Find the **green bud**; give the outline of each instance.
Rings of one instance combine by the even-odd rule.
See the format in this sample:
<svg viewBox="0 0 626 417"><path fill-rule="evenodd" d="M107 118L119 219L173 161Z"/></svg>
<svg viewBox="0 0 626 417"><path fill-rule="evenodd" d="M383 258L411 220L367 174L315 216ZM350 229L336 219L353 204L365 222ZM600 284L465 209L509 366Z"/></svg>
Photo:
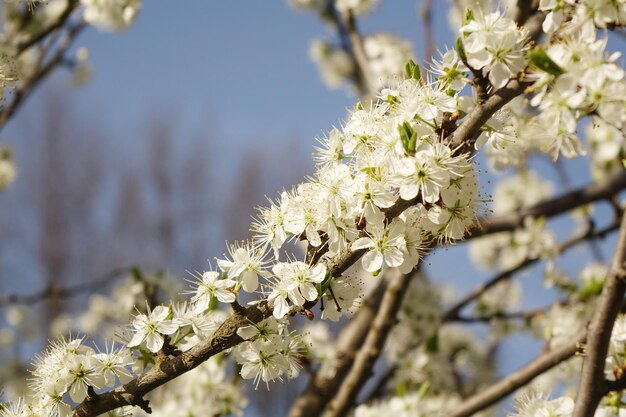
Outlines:
<svg viewBox="0 0 626 417"><path fill-rule="evenodd" d="M578 292L579 297L583 300L587 300L594 297L598 296L602 291L604 284L604 280L600 280L592 279L579 289Z"/></svg>
<svg viewBox="0 0 626 417"><path fill-rule="evenodd" d="M560 76L565 72L560 66L553 61L541 47L542 46L538 46L528 52L528 57L532 64L543 71L555 76Z"/></svg>
<svg viewBox="0 0 626 417"><path fill-rule="evenodd" d="M411 79L414 79L418 81L421 81L421 73L419 65L414 62L413 60L409 60L405 67L407 77Z"/></svg>
<svg viewBox="0 0 626 417"><path fill-rule="evenodd" d="M463 42L461 38L457 38L455 42L455 48L458 55L461 60L461 61L465 62L467 59L466 54L464 48Z"/></svg>
<svg viewBox="0 0 626 417"><path fill-rule="evenodd" d="M400 126L399 124L398 129L403 147L409 154L414 154L416 149L417 135L409 123L405 121Z"/></svg>
<svg viewBox="0 0 626 417"><path fill-rule="evenodd" d="M463 25L465 25L471 21L474 21L473 10L469 8L468 7L465 11L463 18Z"/></svg>

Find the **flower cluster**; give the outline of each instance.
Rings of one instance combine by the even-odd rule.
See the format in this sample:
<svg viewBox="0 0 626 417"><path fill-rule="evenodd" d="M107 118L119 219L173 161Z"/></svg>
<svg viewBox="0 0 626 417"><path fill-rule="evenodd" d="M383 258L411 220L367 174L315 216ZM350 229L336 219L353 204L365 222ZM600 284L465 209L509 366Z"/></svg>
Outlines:
<svg viewBox="0 0 626 417"><path fill-rule="evenodd" d="M84 345L84 338L75 338L68 341L60 340L51 345L46 352L37 358L35 363L34 378L32 382L33 391L32 396L34 401L30 404L23 404L24 409L29 411L26 415L57 416L64 416L69 414L70 410L66 395L75 403L81 403L87 396L89 387L97 389L115 386L116 382L125 383L132 379L133 373L130 369L135 362L129 350L122 346L117 348L113 345L106 351L97 353L91 348Z"/></svg>
<svg viewBox="0 0 626 417"><path fill-rule="evenodd" d="M413 50L410 42L406 41L388 33L381 32L371 35L365 36L363 40L363 46L369 70L373 78L374 86L377 90L387 86L400 77L404 70L407 61L414 58ZM315 40L310 44L309 55L317 66L326 85L331 88L337 88L355 79L356 75L356 68L350 53L341 47L337 47L328 41L320 40Z"/></svg>
<svg viewBox="0 0 626 417"><path fill-rule="evenodd" d="M253 379L256 388L261 379L267 383L272 380L279 379L284 375L290 378L295 378L299 373L301 365L299 361L304 351L304 347L301 336L289 333L286 320L278 320L271 317L258 324L242 327L237 330L237 334L245 341L237 346L233 353L236 361L242 365L241 376L245 379Z"/></svg>
<svg viewBox="0 0 626 417"><path fill-rule="evenodd" d="M192 372L186 374L176 379L164 389L156 395L156 399L151 401L152 413L142 413L138 414L136 408L132 410L133 415L139 416L172 417L231 415L241 416L243 408L247 405L248 401L241 391L236 381L232 381L228 374L228 362L221 356L214 356L202 364Z"/></svg>
<svg viewBox="0 0 626 417"><path fill-rule="evenodd" d="M626 106L626 83L624 79L624 70L615 63L620 53L605 55L606 38L596 40L595 33L591 36L584 36L581 32L570 35L563 40L548 45L545 49L536 48L531 56L533 64L539 70L531 76L536 79L534 86L537 93L530 103L541 111L537 123L543 128L545 137L542 149L556 159L559 153L570 158L578 154L583 154L584 150L576 133L578 121L585 116L594 116L620 130L626 121L624 110Z"/></svg>
<svg viewBox="0 0 626 417"><path fill-rule="evenodd" d="M367 63L377 90L387 86L396 78L400 76L404 70L406 63L410 60L415 58L411 43L398 37L388 33L381 32L368 36L364 37L363 42L364 51L367 58Z"/></svg>
<svg viewBox="0 0 626 417"><path fill-rule="evenodd" d="M355 410L354 417L377 417L383 415L391 415L399 417L443 417L450 414L461 401L461 398L455 395L424 397L418 393L413 393L402 396L394 396L386 400L377 402L369 405L365 404L359 405Z"/></svg>
<svg viewBox="0 0 626 417"><path fill-rule="evenodd" d="M620 315L615 321L611 335L609 347L609 352L607 356L605 367L605 375L608 380L614 380L623 378L626 371L626 316Z"/></svg>
<svg viewBox="0 0 626 417"><path fill-rule="evenodd" d="M81 0L84 10L84 17L85 21L104 31L119 31L128 28L135 20L141 7L141 0Z"/></svg>
<svg viewBox="0 0 626 417"><path fill-rule="evenodd" d="M466 18L466 24L459 29L463 34L463 48L469 66L476 70L482 70L483 75L487 76L492 86L496 88L501 88L508 82L510 78L517 75L526 65L527 34L525 30L518 28L514 21L498 12L486 14L469 12Z"/></svg>
<svg viewBox="0 0 626 417"><path fill-rule="evenodd" d="M491 269L506 270L513 268L527 260L536 259L552 259L556 254L556 240L554 235L547 227L545 219L535 219L531 217L524 218L523 227L518 228L511 232L500 232L481 238L472 240L470 247L470 256L473 262L479 266Z"/></svg>
<svg viewBox="0 0 626 417"><path fill-rule="evenodd" d="M507 414L507 417L547 416L554 417L572 417L575 403L572 397L565 395L552 399L547 395L540 391L535 391L525 394L516 400L516 412ZM615 396L611 396L601 404L594 413L594 417L609 417L622 416L626 410L623 408L623 404L620 393Z"/></svg>

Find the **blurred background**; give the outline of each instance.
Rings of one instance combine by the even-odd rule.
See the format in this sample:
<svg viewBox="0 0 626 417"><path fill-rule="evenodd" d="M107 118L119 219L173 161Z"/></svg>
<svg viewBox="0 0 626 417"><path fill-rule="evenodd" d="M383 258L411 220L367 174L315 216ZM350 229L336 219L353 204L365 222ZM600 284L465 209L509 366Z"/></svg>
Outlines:
<svg viewBox="0 0 626 417"><path fill-rule="evenodd" d="M254 208L314 171L310 155L316 139L339 123L357 98L347 89L329 90L323 83L307 52L313 38L333 38L333 34L314 14L296 11L285 1L241 1L215 2L185 0L184 6L167 0L145 1L140 16L129 30L117 34L101 33L92 28L82 34L77 45L88 48L92 74L86 85L72 86L69 73L59 70L26 103L2 133L1 140L13 148L19 177L0 197L0 294L32 294L46 289L93 283L95 292L106 292L119 275L114 272L134 266L167 277L185 288L191 271L202 271L225 251L225 242L245 238ZM419 60L428 55L420 13L424 1L383 1L371 14L358 22L363 33L385 30L410 41ZM33 303L32 335L20 334L26 343L11 344L13 351L4 353L3 360L27 361L46 344L49 326L57 317L84 309L89 302L88 292L76 297L53 298ZM463 244L451 251L441 251L427 260L427 275L454 283L460 293L486 278L470 264ZM504 346L508 356L500 358L506 372L527 361L542 342L516 335ZM435 46L451 45L454 37L447 23L448 2L434 2L432 35ZM588 182L585 161L566 165L572 187ZM289 400L258 409L258 415L283 414ZM539 169L557 182L558 176L545 161L537 161ZM13 320L5 305L0 311L5 333ZM524 284L531 291L543 288L539 277ZM528 306L544 305L548 297L536 296ZM556 230L569 235L571 224L564 221ZM609 254L613 243L610 238L600 248ZM574 261L568 267L575 271L582 263ZM567 187L561 183L556 189L557 195Z"/></svg>

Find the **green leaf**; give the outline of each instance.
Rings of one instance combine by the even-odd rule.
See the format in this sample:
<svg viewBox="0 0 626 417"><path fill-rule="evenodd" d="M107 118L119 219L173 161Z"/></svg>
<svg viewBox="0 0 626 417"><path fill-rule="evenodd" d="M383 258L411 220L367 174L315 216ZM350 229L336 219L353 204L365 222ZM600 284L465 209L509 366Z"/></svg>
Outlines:
<svg viewBox="0 0 626 417"><path fill-rule="evenodd" d="M405 67L407 76L409 78L414 79L418 81L421 81L421 73L419 65L414 62L413 60L409 60Z"/></svg>
<svg viewBox="0 0 626 417"><path fill-rule="evenodd" d="M557 76L561 75L566 72L549 57L545 51L540 47L542 46L538 46L528 52L528 57L532 64L536 67L552 75Z"/></svg>

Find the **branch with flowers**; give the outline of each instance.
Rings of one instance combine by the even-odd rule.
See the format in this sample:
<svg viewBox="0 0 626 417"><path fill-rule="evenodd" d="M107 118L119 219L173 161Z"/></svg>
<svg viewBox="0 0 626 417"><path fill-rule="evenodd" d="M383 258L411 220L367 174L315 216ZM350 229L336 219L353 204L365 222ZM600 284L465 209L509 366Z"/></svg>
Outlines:
<svg viewBox="0 0 626 417"><path fill-rule="evenodd" d="M535 412L558 416L614 415L624 407L606 394L612 389L620 390L626 360L623 316L618 316L624 294L623 270L626 223L618 194L626 187L624 130L626 126L626 85L617 55L605 53L607 42L597 31L626 24L626 4L606 1L599 7L588 2L540 1L536 8L518 7L518 23L501 10L489 11L474 6L462 11L456 45L424 69L408 58L400 42L374 43L377 47L402 58L404 75L395 74L356 27L356 17L370 10L374 1L300 2L333 14L353 66L341 74L336 51L312 54L334 82L352 77L365 100L356 104L341 127L332 129L315 150L316 173L259 211L251 240L230 245L215 269L196 274L188 299L149 305L118 330L117 343L96 352L83 338L56 341L36 359L31 394L2 408L2 417L38 415L88 417L110 412L154 411L149 393L199 367L229 387L212 394L211 414L237 413L243 407L225 380L225 358L231 358L241 378L258 384L298 377L305 351L315 360L316 351L301 332L293 330L294 316L302 315L314 321L318 305L321 320L337 321L357 312L340 336L340 356L312 373L309 386L293 405L289 416L387 415L398 408L421 416L436 407L437 415L468 416L483 410L583 350L585 356L577 404L567 394L551 400L539 392L520 397L516 416ZM581 288L551 270L545 273L559 290L576 292L580 303L556 303L541 316L556 321L567 315L575 321L568 333L553 323L547 325L547 351L523 368L498 381L494 374L485 375L483 385L467 390L456 363L459 355L470 354L479 365L472 371L478 376L494 357L471 346L470 337L445 335L451 321L465 321L459 312L476 299L495 308L490 317L505 318L512 276L539 259L556 260L565 250L583 241L603 237L617 228L617 221L603 228L590 227L559 246L546 224L549 218L607 200L622 224L611 270L585 269L586 282ZM0 115L0 126L9 119L24 97L60 62L85 21L108 29L120 29L131 23L139 7L138 1L108 2L70 1L57 17L17 44L18 55L41 43L35 72L17 89L12 102ZM441 294L428 279L413 279L427 254L439 247L452 247L464 239L474 246L477 260L503 271L441 312ZM577 127L588 121L603 133L590 147L608 145L591 158L595 183L553 198L541 178L528 169L530 155L541 153L557 158L573 158L586 153ZM489 198L481 191L476 159L484 156L495 169L514 168L519 175L495 189L494 216L483 216ZM375 402L358 404L359 395L383 352L396 370L383 380L396 388ZM382 282L368 295L359 273ZM61 29L80 9L83 14L56 44ZM20 28L39 15L22 13ZM583 330L596 304L598 308L586 334ZM436 375L427 368L433 364L447 370ZM57 52L45 61L50 45L57 45ZM547 39L538 45L540 32ZM243 306L246 296L255 300Z"/></svg>

